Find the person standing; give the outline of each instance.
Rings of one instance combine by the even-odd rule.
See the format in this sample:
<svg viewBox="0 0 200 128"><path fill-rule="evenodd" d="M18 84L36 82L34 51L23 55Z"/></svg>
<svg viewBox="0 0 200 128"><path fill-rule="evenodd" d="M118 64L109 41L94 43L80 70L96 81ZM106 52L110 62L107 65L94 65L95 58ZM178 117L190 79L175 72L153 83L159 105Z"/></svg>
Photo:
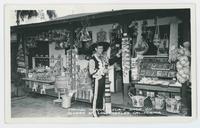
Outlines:
<svg viewBox="0 0 200 128"><path fill-rule="evenodd" d="M115 62L119 60L121 51L116 55L117 56L111 59L109 59L102 53L107 50L109 46L109 43L105 42L99 42L94 44L91 47L92 51L94 51L94 53L90 59L89 62L89 71L94 81L94 88L93 105L93 116L96 117L97 117L97 113L96 110L103 110L103 101L105 90L105 74L108 73L108 68L107 70L106 66L114 64Z"/></svg>

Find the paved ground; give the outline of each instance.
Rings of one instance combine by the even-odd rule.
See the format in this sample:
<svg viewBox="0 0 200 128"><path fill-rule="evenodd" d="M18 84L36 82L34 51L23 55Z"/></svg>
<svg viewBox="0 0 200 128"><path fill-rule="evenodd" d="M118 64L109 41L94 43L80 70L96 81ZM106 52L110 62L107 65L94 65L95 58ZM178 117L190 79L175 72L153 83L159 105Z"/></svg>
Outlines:
<svg viewBox="0 0 200 128"><path fill-rule="evenodd" d="M92 113L91 104L87 103L74 101L72 104L71 108L65 109L67 108L62 108L60 103L54 104L53 103L53 99L54 101L55 97L53 97L42 95L37 94L33 94L21 99L13 99L12 101L11 114L12 118L23 117L70 117L75 116L80 117L92 117L91 111ZM115 108L113 108L114 112L109 116L138 116L138 113L132 113L127 111L123 111L123 113L119 110ZM99 116L101 117L105 116L103 115Z"/></svg>

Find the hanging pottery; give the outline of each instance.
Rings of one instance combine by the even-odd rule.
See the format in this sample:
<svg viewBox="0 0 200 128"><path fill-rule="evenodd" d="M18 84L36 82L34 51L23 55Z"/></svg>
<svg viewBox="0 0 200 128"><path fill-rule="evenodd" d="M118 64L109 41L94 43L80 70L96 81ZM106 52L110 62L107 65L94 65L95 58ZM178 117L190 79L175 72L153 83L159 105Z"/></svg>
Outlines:
<svg viewBox="0 0 200 128"><path fill-rule="evenodd" d="M153 40L154 45L158 47L160 43L160 36L159 27L157 23L157 17L155 20L155 32Z"/></svg>

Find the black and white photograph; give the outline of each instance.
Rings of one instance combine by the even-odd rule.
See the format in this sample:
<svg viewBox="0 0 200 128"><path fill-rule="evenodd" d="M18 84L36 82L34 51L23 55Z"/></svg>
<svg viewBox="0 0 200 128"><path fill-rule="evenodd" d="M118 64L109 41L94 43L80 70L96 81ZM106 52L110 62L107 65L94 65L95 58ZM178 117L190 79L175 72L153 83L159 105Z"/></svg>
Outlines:
<svg viewBox="0 0 200 128"><path fill-rule="evenodd" d="M140 6L136 8L128 6L107 6L103 8L97 5L91 5L68 5L55 8L30 6L30 8L20 8L20 5L12 6L7 5L6 12L10 20L9 33L9 39L7 43L9 51L6 57L10 58L7 66L9 75L5 75L8 79L7 102L8 108L6 116L11 119L42 118L74 118L78 121L79 118L88 118L94 120L100 119L127 118L155 117L160 118L164 117L167 119L179 117L192 118L195 114L196 83L195 64L194 47L196 43L194 39L192 26L193 22L192 13L195 10L190 6L179 7L171 6L154 7L145 8Z"/></svg>

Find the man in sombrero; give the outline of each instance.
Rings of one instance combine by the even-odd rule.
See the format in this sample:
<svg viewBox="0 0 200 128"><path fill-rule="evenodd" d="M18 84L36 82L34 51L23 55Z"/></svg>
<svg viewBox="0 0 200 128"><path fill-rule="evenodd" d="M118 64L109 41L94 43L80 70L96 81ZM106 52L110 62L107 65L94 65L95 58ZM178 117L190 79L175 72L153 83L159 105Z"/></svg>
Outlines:
<svg viewBox="0 0 200 128"><path fill-rule="evenodd" d="M89 66L89 71L94 81L94 89L93 106L93 116L96 117L98 116L96 110L103 110L103 100L105 92L105 76L108 71L107 66L110 65L114 64L117 61L119 61L121 52L121 49L116 55L116 57L111 58L113 59L108 59L108 57L104 53L109 47L109 43L105 42L99 42L91 45L90 48L93 52L91 59L90 57Z"/></svg>

